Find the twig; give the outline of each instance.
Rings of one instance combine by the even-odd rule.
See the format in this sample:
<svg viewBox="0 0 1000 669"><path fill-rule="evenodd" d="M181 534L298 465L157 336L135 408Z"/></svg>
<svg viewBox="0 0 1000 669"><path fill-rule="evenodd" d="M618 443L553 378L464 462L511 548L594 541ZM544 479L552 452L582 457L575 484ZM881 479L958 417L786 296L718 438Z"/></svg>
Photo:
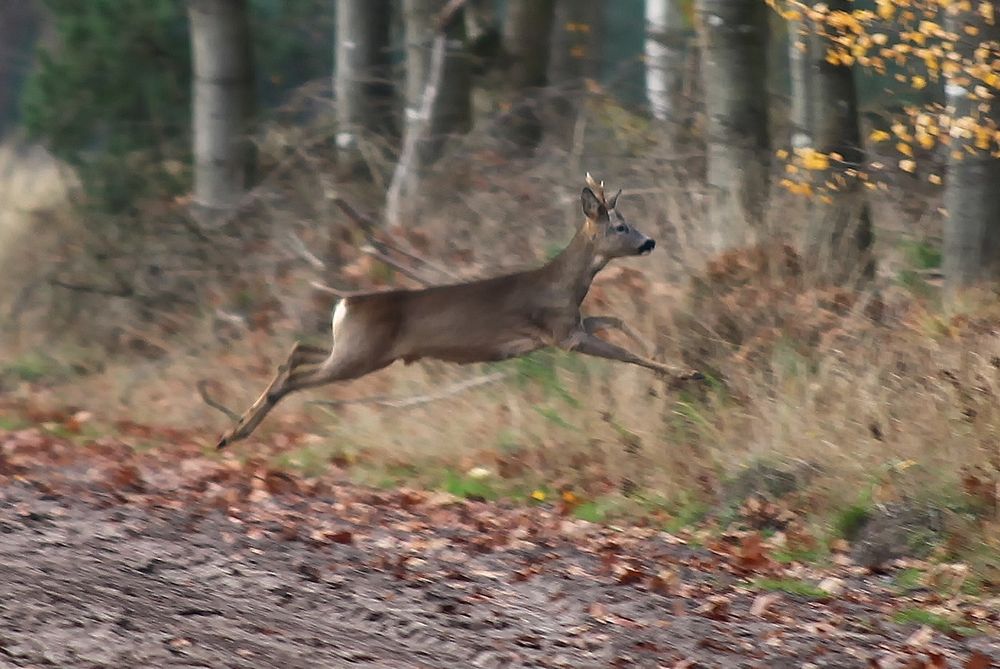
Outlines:
<svg viewBox="0 0 1000 669"><path fill-rule="evenodd" d="M59 279L53 278L48 281L51 285L74 291L96 294L111 297L119 297L126 298L135 296L135 291L129 286L124 285L116 289L83 284L77 284L63 281Z"/></svg>
<svg viewBox="0 0 1000 669"><path fill-rule="evenodd" d="M326 264L308 249L302 239L296 235L294 231L288 231L288 237L291 250L298 255L315 269L322 270L326 270Z"/></svg>
<svg viewBox="0 0 1000 669"><path fill-rule="evenodd" d="M376 226L371 218L360 213L342 198L338 197L334 199L334 203L348 218L354 224L365 234L367 242L378 251L384 255L388 255L387 251L392 251L424 266L449 279L459 280L458 276L437 264L401 246L380 240L375 237Z"/></svg>
<svg viewBox="0 0 1000 669"><path fill-rule="evenodd" d="M234 422L240 420L240 415L230 409L211 397L208 393L207 387L208 381L203 379L197 382L196 387L203 401L209 406L223 413Z"/></svg>
<svg viewBox="0 0 1000 669"><path fill-rule="evenodd" d="M377 248L374 244L362 246L360 250L364 253L395 269L404 275L426 287L433 285L433 282L422 276L417 272L411 268L393 259Z"/></svg>
<svg viewBox="0 0 1000 669"><path fill-rule="evenodd" d="M343 299L359 293L361 291L346 291L337 289L319 281L310 281L310 286L317 290L334 296Z"/></svg>
<svg viewBox="0 0 1000 669"><path fill-rule="evenodd" d="M311 400L307 403L330 407L358 404L371 404L391 408L408 408L448 398L464 391L497 382L509 376L504 372L495 372L487 375L461 381L436 392L423 395L395 397L391 396L374 396L341 400Z"/></svg>

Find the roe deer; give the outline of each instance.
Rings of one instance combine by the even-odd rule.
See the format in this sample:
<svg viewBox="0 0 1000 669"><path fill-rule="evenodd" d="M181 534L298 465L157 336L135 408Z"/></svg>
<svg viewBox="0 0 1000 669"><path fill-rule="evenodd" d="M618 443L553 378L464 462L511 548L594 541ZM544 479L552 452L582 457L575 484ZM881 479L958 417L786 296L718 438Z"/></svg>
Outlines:
<svg viewBox="0 0 1000 669"><path fill-rule="evenodd" d="M580 193L585 220L570 244L547 264L532 270L459 284L349 295L338 303L332 314L332 351L297 342L266 390L218 442L218 449L250 435L278 401L292 392L367 375L401 359L407 364L425 357L458 363L489 362L516 357L550 346L645 367L681 380L702 378L697 372L684 372L634 353L595 336L596 330L618 329L634 339L639 339L621 319L609 316L582 317L580 307L596 274L613 258L650 254L656 242L628 224L617 207L621 190L606 200L603 185L587 174L587 186Z"/></svg>

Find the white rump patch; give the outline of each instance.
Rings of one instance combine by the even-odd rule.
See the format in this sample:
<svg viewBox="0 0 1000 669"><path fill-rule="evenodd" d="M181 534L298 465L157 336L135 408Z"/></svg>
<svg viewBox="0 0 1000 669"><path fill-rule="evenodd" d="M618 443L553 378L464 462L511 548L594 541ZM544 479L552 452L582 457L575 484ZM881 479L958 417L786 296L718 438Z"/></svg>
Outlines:
<svg viewBox="0 0 1000 669"><path fill-rule="evenodd" d="M334 310L332 318L332 331L335 341L343 321L347 314L347 299L341 299L338 303Z"/></svg>

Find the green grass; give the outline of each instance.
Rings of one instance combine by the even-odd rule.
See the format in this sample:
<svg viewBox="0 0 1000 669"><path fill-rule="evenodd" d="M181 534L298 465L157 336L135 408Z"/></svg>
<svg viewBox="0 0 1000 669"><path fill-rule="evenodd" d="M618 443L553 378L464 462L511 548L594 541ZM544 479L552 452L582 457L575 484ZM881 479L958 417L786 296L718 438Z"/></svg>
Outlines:
<svg viewBox="0 0 1000 669"><path fill-rule="evenodd" d="M49 357L39 353L31 352L25 354L0 368L0 377L7 377L26 382L35 382L48 378L61 378L65 376L65 369L56 361Z"/></svg>
<svg viewBox="0 0 1000 669"><path fill-rule="evenodd" d="M863 503L857 503L849 506L839 512L834 519L833 524L833 528L836 536L841 537L850 541L854 540L858 535L863 526L867 523L871 516L870 505Z"/></svg>
<svg viewBox="0 0 1000 669"><path fill-rule="evenodd" d="M829 594L813 584L805 581L794 579L778 579L760 578L752 581L751 584L755 589L770 592L783 592L792 595L809 599L819 600L829 598Z"/></svg>
<svg viewBox="0 0 1000 669"><path fill-rule="evenodd" d="M807 549L803 548L791 548L777 549L772 552L772 557L777 561L784 564L789 564L795 562L812 565L825 563L829 556L829 551L826 546L818 542L816 547Z"/></svg>
<svg viewBox="0 0 1000 669"><path fill-rule="evenodd" d="M446 470L439 488L458 497L469 499L496 500L501 496L491 483L484 479L473 478L453 470Z"/></svg>
<svg viewBox="0 0 1000 669"><path fill-rule="evenodd" d="M900 624L928 626L944 634L957 634L963 636L973 636L981 632L974 627L958 624L946 617L920 608L907 608L896 613L893 617L894 621Z"/></svg>
<svg viewBox="0 0 1000 669"><path fill-rule="evenodd" d="M924 588L922 581L924 573L919 570L912 568L908 568L902 570L895 575L894 580L894 587L902 593L904 593Z"/></svg>
<svg viewBox="0 0 1000 669"><path fill-rule="evenodd" d="M30 426L29 422L17 417L0 417L0 430L14 431Z"/></svg>

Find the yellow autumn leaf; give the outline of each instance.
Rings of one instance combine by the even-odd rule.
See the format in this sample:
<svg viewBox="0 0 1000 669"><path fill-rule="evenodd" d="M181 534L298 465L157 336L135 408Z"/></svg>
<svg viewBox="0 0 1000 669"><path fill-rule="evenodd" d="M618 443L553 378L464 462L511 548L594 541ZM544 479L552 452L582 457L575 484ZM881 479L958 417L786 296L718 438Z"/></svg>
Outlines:
<svg viewBox="0 0 1000 669"><path fill-rule="evenodd" d="M988 1L980 1L978 9L979 13L988 25L994 25L995 21L994 7L992 2Z"/></svg>
<svg viewBox="0 0 1000 669"><path fill-rule="evenodd" d="M896 149L902 154L907 156L912 157L913 155L912 147L908 144L902 142L896 143Z"/></svg>
<svg viewBox="0 0 1000 669"><path fill-rule="evenodd" d="M985 150L989 148L990 142L992 138L992 132L985 128L981 127L977 127L975 130L975 145L977 149Z"/></svg>
<svg viewBox="0 0 1000 669"><path fill-rule="evenodd" d="M905 159L899 161L899 168L905 172L910 173L915 172L916 166L915 162L913 160Z"/></svg>
<svg viewBox="0 0 1000 669"><path fill-rule="evenodd" d="M883 130L873 130L869 136L870 141L877 143L886 141L890 139L891 135L887 132Z"/></svg>
<svg viewBox="0 0 1000 669"><path fill-rule="evenodd" d="M936 174L932 174L928 176L928 180L931 184L938 185L942 184L942 177Z"/></svg>
<svg viewBox="0 0 1000 669"><path fill-rule="evenodd" d="M531 494L531 498L537 501L543 501L546 499L546 495L544 491L540 490L534 490Z"/></svg>
<svg viewBox="0 0 1000 669"><path fill-rule="evenodd" d="M927 83L925 78L922 76L916 75L912 77L911 82L912 87L916 90L921 90L926 87Z"/></svg>
<svg viewBox="0 0 1000 669"><path fill-rule="evenodd" d="M892 0L877 0L876 5L876 9L879 17L883 20L887 21L893 18L896 10Z"/></svg>
<svg viewBox="0 0 1000 669"><path fill-rule="evenodd" d="M826 170L829 166L829 160L828 156L813 149L805 149L802 153L802 166L808 170Z"/></svg>

